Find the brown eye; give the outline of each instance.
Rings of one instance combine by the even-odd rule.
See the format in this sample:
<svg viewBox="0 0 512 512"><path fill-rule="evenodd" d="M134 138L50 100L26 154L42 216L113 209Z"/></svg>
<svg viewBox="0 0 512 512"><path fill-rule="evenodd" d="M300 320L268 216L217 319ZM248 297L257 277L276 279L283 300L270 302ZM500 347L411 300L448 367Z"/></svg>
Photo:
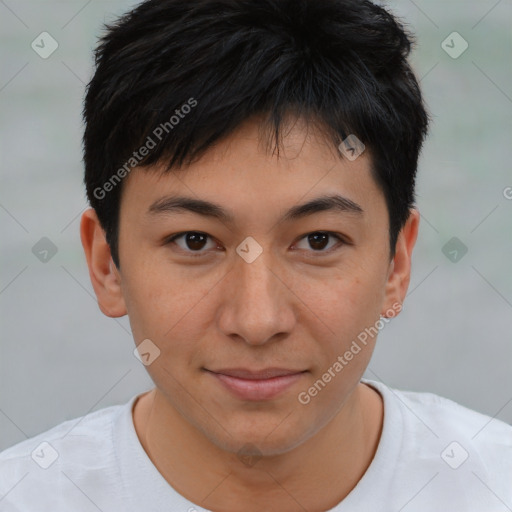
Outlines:
<svg viewBox="0 0 512 512"><path fill-rule="evenodd" d="M325 233L316 233L308 235L308 241L311 247L315 250L323 250L327 246L329 238L329 235Z"/></svg>
<svg viewBox="0 0 512 512"><path fill-rule="evenodd" d="M208 249L207 245L210 237L205 233L191 231L189 232L185 232L174 235L166 241L168 243L172 243L177 245L181 249L185 252L191 253L195 252L200 254L208 252L204 249ZM178 244L178 240L180 241ZM214 246L213 242L211 242Z"/></svg>
<svg viewBox="0 0 512 512"><path fill-rule="evenodd" d="M336 244L332 245L332 243L328 248L331 239L333 239L338 242L338 245L342 245L344 241L341 237L334 233L328 232L319 231L310 233L304 236L301 240L307 239L307 243L309 247L301 248L307 250L313 250L313 252L328 253ZM326 246L328 249L326 251Z"/></svg>
<svg viewBox="0 0 512 512"><path fill-rule="evenodd" d="M184 239L186 246L190 249L195 251L203 248L206 242L207 236L201 233L190 232L186 234Z"/></svg>

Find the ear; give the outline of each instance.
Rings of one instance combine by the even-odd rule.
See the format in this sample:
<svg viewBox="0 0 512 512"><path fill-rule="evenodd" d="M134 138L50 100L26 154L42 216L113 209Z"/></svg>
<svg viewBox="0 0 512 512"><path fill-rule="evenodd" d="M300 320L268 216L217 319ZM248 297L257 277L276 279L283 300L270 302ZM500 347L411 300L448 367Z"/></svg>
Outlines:
<svg viewBox="0 0 512 512"><path fill-rule="evenodd" d="M107 316L114 318L124 316L127 312L125 303L121 288L121 277L111 257L110 248L106 240L105 233L93 208L89 208L82 214L80 228L80 235L86 258L91 282L95 292L100 310Z"/></svg>
<svg viewBox="0 0 512 512"><path fill-rule="evenodd" d="M385 317L390 315L386 315L386 311L392 311L396 312L391 316L396 316L400 311L405 298L410 281L412 251L415 245L418 233L420 214L417 209L412 208L408 219L398 235L396 246L395 255L390 264L387 281L385 289L385 298L381 315Z"/></svg>

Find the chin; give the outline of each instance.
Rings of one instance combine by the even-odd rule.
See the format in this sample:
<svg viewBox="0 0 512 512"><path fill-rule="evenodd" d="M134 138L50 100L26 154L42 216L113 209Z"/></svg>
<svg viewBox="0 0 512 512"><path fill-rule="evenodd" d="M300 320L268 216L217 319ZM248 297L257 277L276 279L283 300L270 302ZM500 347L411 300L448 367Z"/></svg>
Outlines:
<svg viewBox="0 0 512 512"><path fill-rule="evenodd" d="M225 431L221 426L213 432L203 430L203 434L215 445L222 450L228 452L235 454L239 457L245 456L254 457L264 457L276 456L287 453L307 440L309 436L307 432L299 432L296 425L291 425L285 426L286 420L281 424L273 422L257 422L251 421L244 427L238 426L234 427L224 424ZM287 418L285 413L282 418Z"/></svg>

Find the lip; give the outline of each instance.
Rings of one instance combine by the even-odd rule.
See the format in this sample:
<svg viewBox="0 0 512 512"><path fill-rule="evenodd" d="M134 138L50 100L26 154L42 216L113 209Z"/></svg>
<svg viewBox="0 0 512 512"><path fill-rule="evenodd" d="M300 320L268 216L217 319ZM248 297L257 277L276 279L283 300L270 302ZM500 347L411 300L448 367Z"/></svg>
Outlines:
<svg viewBox="0 0 512 512"><path fill-rule="evenodd" d="M271 368L255 371L239 368L234 369L224 369L215 371L205 370L210 374L227 389L237 397L243 400L269 400L277 396L290 387L300 379L306 371L291 370L275 368Z"/></svg>

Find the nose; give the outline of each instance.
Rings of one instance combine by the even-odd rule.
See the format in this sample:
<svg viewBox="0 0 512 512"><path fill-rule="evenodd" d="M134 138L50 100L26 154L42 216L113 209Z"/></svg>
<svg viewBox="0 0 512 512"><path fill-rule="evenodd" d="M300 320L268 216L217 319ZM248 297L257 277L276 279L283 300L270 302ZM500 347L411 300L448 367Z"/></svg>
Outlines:
<svg viewBox="0 0 512 512"><path fill-rule="evenodd" d="M220 329L227 336L240 339L251 345L263 345L275 340L280 339L292 332L295 323L298 300L291 290L285 271L264 251L258 258L250 263L237 256L233 268L224 281L224 288L222 292L225 298L218 319Z"/></svg>

